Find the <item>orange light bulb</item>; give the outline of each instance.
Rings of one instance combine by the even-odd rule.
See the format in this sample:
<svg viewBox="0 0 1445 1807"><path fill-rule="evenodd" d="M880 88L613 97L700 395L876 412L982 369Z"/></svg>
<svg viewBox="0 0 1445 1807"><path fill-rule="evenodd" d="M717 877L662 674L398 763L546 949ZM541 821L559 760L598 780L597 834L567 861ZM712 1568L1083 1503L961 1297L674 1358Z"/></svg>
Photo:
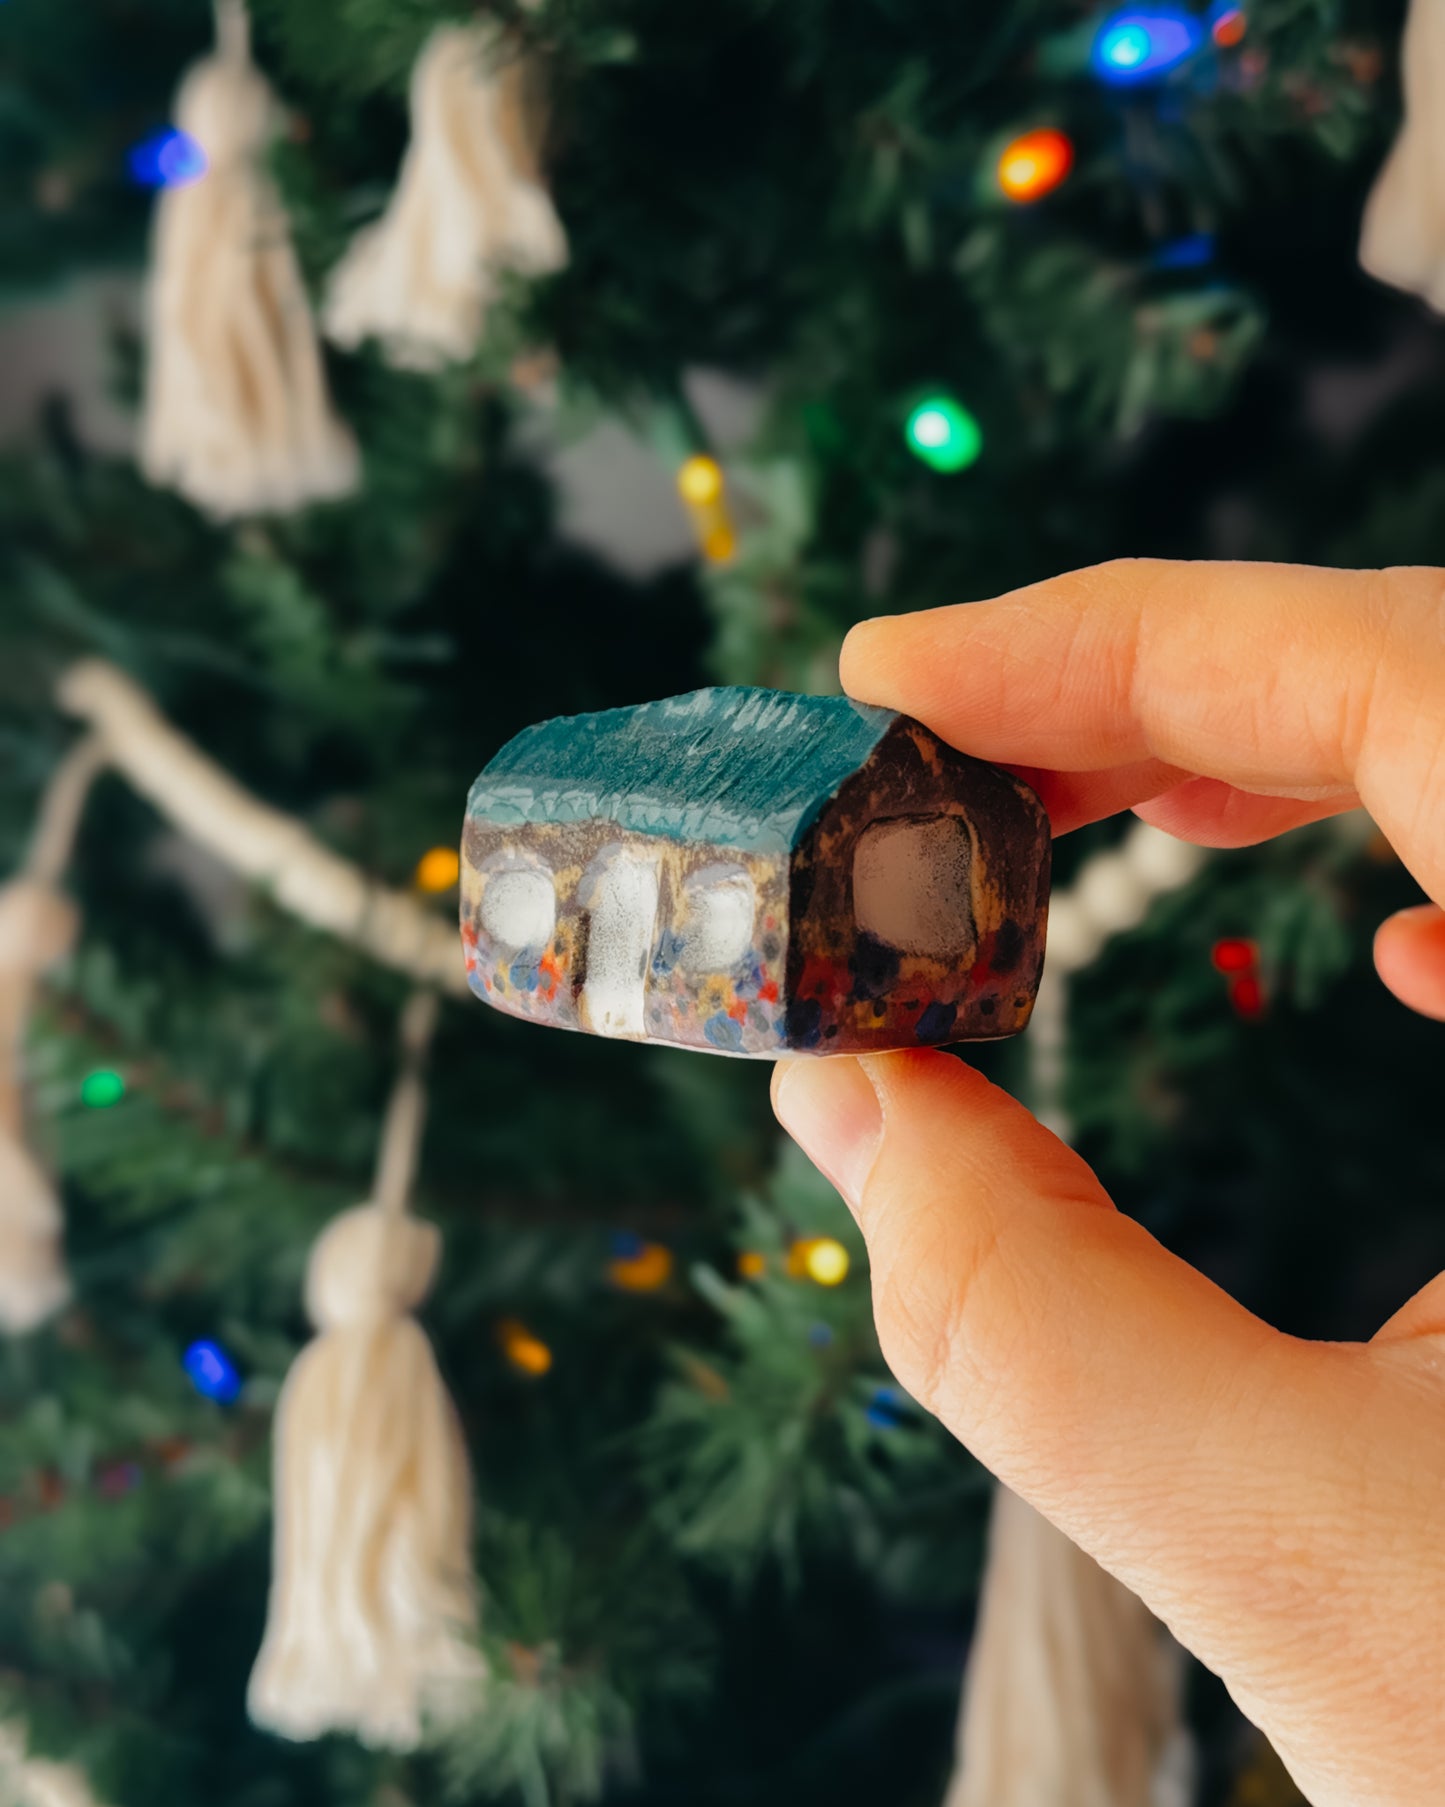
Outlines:
<svg viewBox="0 0 1445 1807"><path fill-rule="evenodd" d="M533 1377L540 1377L548 1373L553 1364L553 1355L547 1345L534 1335L518 1320L506 1319L498 1327L498 1338L506 1359L518 1371Z"/></svg>
<svg viewBox="0 0 1445 1807"><path fill-rule="evenodd" d="M425 892L439 894L451 889L458 881L460 865L458 853L452 848L437 846L429 850L418 862L414 876L417 887Z"/></svg>
<svg viewBox="0 0 1445 1807"><path fill-rule="evenodd" d="M1040 128L1016 138L1004 149L997 166L997 179L1002 192L1010 199L1023 205L1035 202L1054 190L1064 181L1074 164L1073 142L1062 132L1053 128Z"/></svg>
<svg viewBox="0 0 1445 1807"><path fill-rule="evenodd" d="M607 1273L611 1282L622 1290L634 1292L655 1291L667 1283L674 1271L674 1258L672 1252L662 1244L644 1242L636 1253L615 1258L608 1264Z"/></svg>

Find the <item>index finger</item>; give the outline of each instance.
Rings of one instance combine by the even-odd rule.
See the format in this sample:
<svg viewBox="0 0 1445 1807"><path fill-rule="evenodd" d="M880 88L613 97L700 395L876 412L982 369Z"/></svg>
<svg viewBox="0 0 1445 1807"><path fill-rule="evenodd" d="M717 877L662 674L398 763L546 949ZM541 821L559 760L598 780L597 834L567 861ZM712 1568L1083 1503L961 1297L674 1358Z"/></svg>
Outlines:
<svg viewBox="0 0 1445 1807"><path fill-rule="evenodd" d="M1050 580L999 599L865 622L849 633L840 664L849 694L913 714L965 752L1001 763L1079 774L1154 763L1224 781L1249 792L1304 795L1352 786L1411 870L1437 902L1445 899L1445 573L1430 568L1361 572L1258 564L1119 561Z"/></svg>

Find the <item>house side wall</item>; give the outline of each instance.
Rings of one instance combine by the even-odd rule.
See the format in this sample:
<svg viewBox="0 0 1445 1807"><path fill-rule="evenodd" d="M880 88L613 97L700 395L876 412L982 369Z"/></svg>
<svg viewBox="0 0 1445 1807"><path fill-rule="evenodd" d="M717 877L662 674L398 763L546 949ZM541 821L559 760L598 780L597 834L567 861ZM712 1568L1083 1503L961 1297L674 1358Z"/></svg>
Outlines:
<svg viewBox="0 0 1445 1807"><path fill-rule="evenodd" d="M1042 969L1050 863L1048 820L1032 791L1011 776L949 748L920 725L902 720L889 732L865 766L845 783L795 849L791 879L787 1030L790 1045L819 1052L864 1051L1008 1036L1027 1024ZM976 943L968 960L940 961L894 949L856 930L853 896L854 859L861 834L879 819L958 814L968 826L972 844L970 876Z"/></svg>
<svg viewBox="0 0 1445 1807"><path fill-rule="evenodd" d="M643 1022L646 1039L739 1054L775 1054L781 1045L788 932L786 857L622 831L605 819L503 827L470 818L462 836L461 923L468 978L473 991L497 1008L528 1020L571 1029L589 1029L586 986L592 913L588 897L604 862L620 854L655 863L659 882L656 919L644 982ZM746 872L757 898L751 938L744 954L724 971L699 971L688 957L689 892L708 885L710 872ZM494 944L483 920L482 899L493 874L521 864L550 872L556 895L556 926L545 946L520 951Z"/></svg>

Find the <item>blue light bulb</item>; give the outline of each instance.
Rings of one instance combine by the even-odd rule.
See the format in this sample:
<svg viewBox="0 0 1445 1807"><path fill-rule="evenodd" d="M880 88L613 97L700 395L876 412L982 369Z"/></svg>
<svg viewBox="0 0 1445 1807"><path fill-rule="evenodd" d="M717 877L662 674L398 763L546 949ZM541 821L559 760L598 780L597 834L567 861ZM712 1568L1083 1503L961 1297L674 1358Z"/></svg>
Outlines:
<svg viewBox="0 0 1445 1807"><path fill-rule="evenodd" d="M883 1430L897 1429L908 1421L910 1402L907 1395L899 1388L888 1386L881 1386L876 1388L863 1415L873 1427Z"/></svg>
<svg viewBox="0 0 1445 1807"><path fill-rule="evenodd" d="M1095 71L1109 85L1125 86L1162 76L1192 56L1203 43L1204 29L1198 17L1176 5L1118 11L1103 21L1093 43L1092 60Z"/></svg>
<svg viewBox="0 0 1445 1807"><path fill-rule="evenodd" d="M220 1344L208 1339L200 1339L186 1349L182 1358L183 1368L198 1392L222 1405L234 1403L241 1391L242 1383L240 1373L231 1357Z"/></svg>
<svg viewBox="0 0 1445 1807"><path fill-rule="evenodd" d="M151 135L133 147L128 154L127 163L132 178L139 186L151 188L172 188L186 185L199 179L207 170L207 159L199 143L185 132L168 126Z"/></svg>
<svg viewBox="0 0 1445 1807"><path fill-rule="evenodd" d="M1101 52L1103 59L1111 68L1121 71L1133 71L1149 57L1151 47L1149 34L1142 25L1130 22L1116 27L1107 34Z"/></svg>
<svg viewBox="0 0 1445 1807"><path fill-rule="evenodd" d="M1197 233L1173 241L1161 247L1154 256L1153 261L1156 267L1162 269L1182 269L1203 267L1213 260L1216 250L1216 242L1213 234Z"/></svg>

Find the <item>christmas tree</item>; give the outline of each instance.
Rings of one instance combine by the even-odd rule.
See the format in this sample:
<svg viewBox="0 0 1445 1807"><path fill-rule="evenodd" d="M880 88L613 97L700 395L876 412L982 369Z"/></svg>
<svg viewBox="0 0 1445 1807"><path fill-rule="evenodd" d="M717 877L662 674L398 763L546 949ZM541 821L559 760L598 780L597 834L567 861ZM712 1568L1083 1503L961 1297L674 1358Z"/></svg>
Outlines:
<svg viewBox="0 0 1445 1807"><path fill-rule="evenodd" d="M978 597L1119 554L1445 565L1439 431L1445 340L1420 303L1360 273L1360 219L1400 121L1395 0L1265 0L1097 10L1081 1L544 0L471 9L437 0L167 0L11 1L0 13L6 294L15 303L102 270L148 281L149 304L114 323L114 390L137 419L133 448L100 452L55 398L2 455L0 725L0 994L6 1055L0 1109L0 1775L16 1800L263 1807L431 1802L630 1807L943 1802L987 1539L990 1478L891 1381L873 1337L862 1245L840 1200L779 1138L759 1066L535 1030L469 1000L455 926L456 845L469 781L527 723L724 682L835 690L838 641L856 619ZM1063 1124L1123 1205L1267 1320L1303 1335L1364 1336L1445 1261L1445 1153L1379 1124L1432 1117L1432 1030L1385 995L1369 965L1372 927L1416 890L1370 825L1353 816L1177 869L1085 932L1042 1033L968 1054ZM568 532L558 452L603 427L643 447L696 551L638 577ZM1214 1679L1192 1668L1163 1745L1185 1753L1169 1800L1260 1805L1294 1798ZM1130 846L1117 822L1060 841L1055 884L1072 900L1092 861ZM274 1574L311 1639L287 1668L282 1600L246 1707ZM388 1568L414 1515L444 1598ZM273 1495L272 1424L288 1373L289 1431Z"/></svg>

